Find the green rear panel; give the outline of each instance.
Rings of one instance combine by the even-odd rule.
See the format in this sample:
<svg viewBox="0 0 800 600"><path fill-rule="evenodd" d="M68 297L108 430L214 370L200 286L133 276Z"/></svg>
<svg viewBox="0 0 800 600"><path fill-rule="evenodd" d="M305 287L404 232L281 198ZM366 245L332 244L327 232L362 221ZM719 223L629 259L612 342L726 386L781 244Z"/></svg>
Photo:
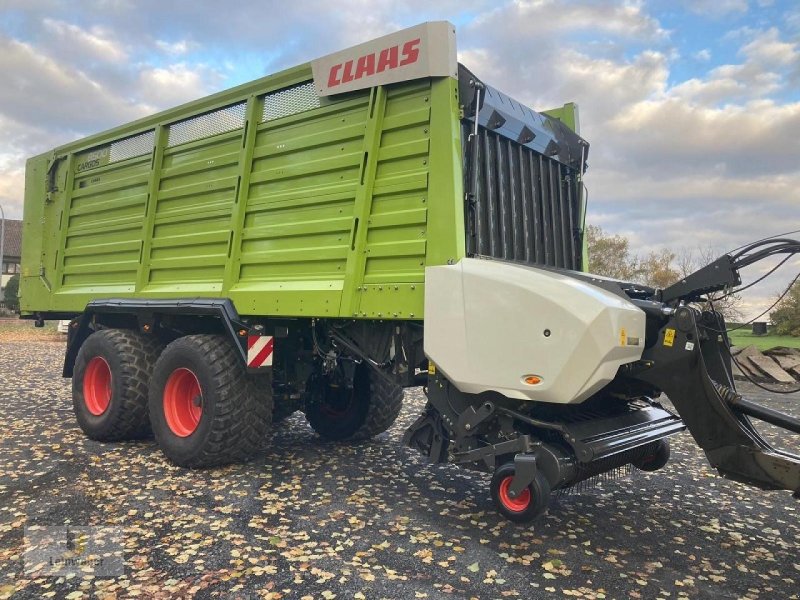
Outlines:
<svg viewBox="0 0 800 600"><path fill-rule="evenodd" d="M464 253L460 130L456 81L448 78L418 80L327 99L316 98L307 64L69 145L30 160L27 168L21 301L24 312L79 313L91 299L115 297L135 298L230 297L241 314L378 318L422 318L425 266L459 259Z"/></svg>

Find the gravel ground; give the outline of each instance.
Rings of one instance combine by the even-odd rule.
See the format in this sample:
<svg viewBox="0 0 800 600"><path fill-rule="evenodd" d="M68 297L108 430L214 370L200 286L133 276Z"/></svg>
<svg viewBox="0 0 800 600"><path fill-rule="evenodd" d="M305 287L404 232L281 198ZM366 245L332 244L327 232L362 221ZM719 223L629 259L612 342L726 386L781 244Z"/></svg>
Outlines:
<svg viewBox="0 0 800 600"><path fill-rule="evenodd" d="M102 444L84 439L72 415L69 382L59 377L64 343L37 341L0 341L0 405L3 417L0 433L0 598L162 597L313 598L555 598L565 596L581 598L798 598L800 594L800 504L785 492L762 492L716 477L686 432L673 439L673 460L663 471L608 482L590 492L553 498L548 515L532 526L517 526L498 517L489 500L487 476L448 465L432 466L400 443L401 434L423 405L421 390L408 390L403 414L389 432L366 444L344 445L322 442L297 414L276 431L270 450L248 464L203 471L186 471L167 464L153 442ZM110 578L77 575L58 577L25 574L23 528L66 525L120 527L125 563L123 575ZM800 415L800 393L768 401L771 406ZM758 390L742 385L746 395Z"/></svg>

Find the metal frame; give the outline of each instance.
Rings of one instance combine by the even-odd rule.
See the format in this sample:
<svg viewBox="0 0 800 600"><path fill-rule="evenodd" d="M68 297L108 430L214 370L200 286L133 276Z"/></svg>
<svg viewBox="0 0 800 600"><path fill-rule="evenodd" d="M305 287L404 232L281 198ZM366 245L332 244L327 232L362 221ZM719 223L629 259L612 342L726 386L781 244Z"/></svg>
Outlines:
<svg viewBox="0 0 800 600"><path fill-rule="evenodd" d="M645 382L664 392L675 406L696 442L705 452L710 463L725 477L766 489L788 489L800 498L800 457L774 448L760 436L748 418L747 414L793 431L800 429L800 420L741 400L735 390L729 359L723 352L728 343L725 337L725 321L718 313L702 312L687 306L680 306L661 326L654 344L645 350L642 359L629 375L631 379Z"/></svg>
<svg viewBox="0 0 800 600"><path fill-rule="evenodd" d="M247 364L247 335L251 330L251 325L240 317L231 299L142 300L122 299L95 300L88 304L85 311L70 324L63 373L63 377L72 377L74 364L80 347L103 318L116 316L135 317L137 324L137 329L147 334L156 335L159 318L165 315L196 316L210 316L219 319L225 334L237 349L243 362ZM258 333L264 333L263 329Z"/></svg>
<svg viewBox="0 0 800 600"><path fill-rule="evenodd" d="M429 402L427 409L407 430L403 439L404 443L422 452L432 462L445 462L449 459L458 464L475 464L483 470L492 470L512 456L517 470L511 485L511 493L518 493L534 480L537 470L541 470L553 489L567 487L592 476L630 463L650 452L656 442L686 429L683 422L654 402L642 400L638 405L620 404L614 414L604 418L570 421L567 417L557 420L536 418L510 407L510 401L497 394L487 393L477 396L463 393L439 373L430 374L426 392ZM561 446L549 443L554 436Z"/></svg>

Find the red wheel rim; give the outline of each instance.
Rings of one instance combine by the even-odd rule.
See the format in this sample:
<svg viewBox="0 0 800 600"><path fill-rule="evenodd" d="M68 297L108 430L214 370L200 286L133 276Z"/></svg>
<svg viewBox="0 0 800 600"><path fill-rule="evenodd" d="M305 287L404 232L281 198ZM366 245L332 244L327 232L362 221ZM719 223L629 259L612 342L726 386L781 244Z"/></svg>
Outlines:
<svg viewBox="0 0 800 600"><path fill-rule="evenodd" d="M189 437L197 428L202 415L202 391L197 377L191 370L184 368L178 368L168 377L163 396L163 405L166 422L171 431L179 437Z"/></svg>
<svg viewBox="0 0 800 600"><path fill-rule="evenodd" d="M499 499L505 508L511 511L518 512L522 512L529 506L531 499L531 494L528 487L524 488L516 497L512 498L509 494L509 492L513 476L508 476L501 481L499 488Z"/></svg>
<svg viewBox="0 0 800 600"><path fill-rule="evenodd" d="M83 390L84 402L88 411L93 415L98 416L102 415L108 408L110 403L112 392L112 377L110 368L107 361L103 358L99 356L95 356L89 362L86 368L83 381Z"/></svg>

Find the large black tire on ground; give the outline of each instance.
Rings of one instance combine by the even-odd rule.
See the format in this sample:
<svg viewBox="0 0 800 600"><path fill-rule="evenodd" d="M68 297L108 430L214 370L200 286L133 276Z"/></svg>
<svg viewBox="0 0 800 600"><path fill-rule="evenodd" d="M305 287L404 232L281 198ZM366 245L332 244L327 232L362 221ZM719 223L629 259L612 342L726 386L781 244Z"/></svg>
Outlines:
<svg viewBox="0 0 800 600"><path fill-rule="evenodd" d="M166 347L156 364L150 388L149 401L152 428L158 444L168 459L179 466L191 468L209 467L247 460L264 447L271 421L272 409L271 375L261 375L257 378L249 376L237 351L224 337L215 335L192 335L179 338ZM191 380L187 372L192 374L199 391L195 398L195 405L200 408L194 428L176 429L174 417L170 426L165 410L167 384L176 381L176 377Z"/></svg>
<svg viewBox="0 0 800 600"><path fill-rule="evenodd" d="M115 329L104 329L91 334L82 345L77 355L72 380L73 408L80 427L89 438L100 441L118 441L147 437L151 434L148 416L148 388L154 367L162 346L156 339L134 331ZM102 392L103 382L110 393L101 399L96 398Z"/></svg>
<svg viewBox="0 0 800 600"><path fill-rule="evenodd" d="M402 407L403 389L362 362L357 368L353 380L353 388L348 390L340 387L333 387L327 377L319 375L314 378L306 404L306 418L313 429L324 438L332 440L362 440L371 438L389 429L396 419Z"/></svg>

